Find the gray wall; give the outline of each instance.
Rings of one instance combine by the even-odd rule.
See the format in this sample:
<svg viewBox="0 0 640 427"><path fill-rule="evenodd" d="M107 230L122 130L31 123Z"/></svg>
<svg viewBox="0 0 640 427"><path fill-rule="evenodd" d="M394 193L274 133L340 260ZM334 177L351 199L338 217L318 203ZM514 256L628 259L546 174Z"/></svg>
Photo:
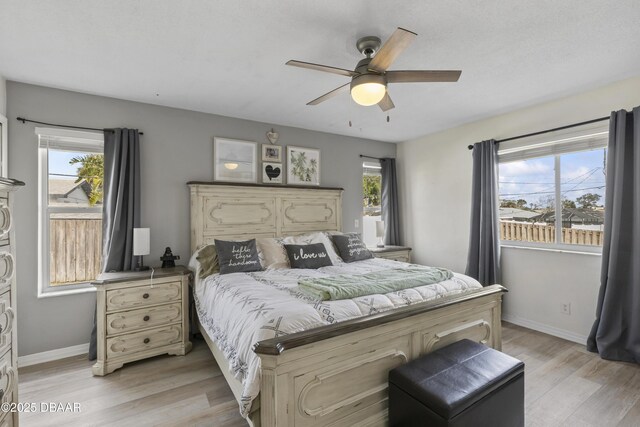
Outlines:
<svg viewBox="0 0 640 427"><path fill-rule="evenodd" d="M279 144L318 147L321 151L321 185L345 188L343 214L345 230L354 231L354 219L360 219L362 207L361 164L360 153L375 156L395 156L396 144L347 137L232 118L52 89L8 81L7 85L10 167L13 177L25 181L28 186L17 194L15 199L17 255L19 354L26 355L86 343L89 335L95 298L94 293L37 299L37 141L33 125L16 122L15 117L22 116L41 121L91 127L136 127L145 133L141 139L142 225L151 228L151 254L146 261L156 266L166 245L182 257L182 264L189 261L189 197L186 182L191 180L212 181L213 136L222 136L266 143L265 133L273 126L280 134Z"/></svg>
<svg viewBox="0 0 640 427"><path fill-rule="evenodd" d="M6 115L6 81L4 77L0 75L0 115Z"/></svg>

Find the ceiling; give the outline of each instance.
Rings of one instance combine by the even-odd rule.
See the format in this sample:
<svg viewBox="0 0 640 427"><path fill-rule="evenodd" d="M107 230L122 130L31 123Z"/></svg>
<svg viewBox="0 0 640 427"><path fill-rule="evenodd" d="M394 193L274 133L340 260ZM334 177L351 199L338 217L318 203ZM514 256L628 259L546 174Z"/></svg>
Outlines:
<svg viewBox="0 0 640 427"><path fill-rule="evenodd" d="M503 112L582 91L640 74L640 3L636 0L605 2L598 0L528 1L498 0L476 1L450 0L430 1L324 0L320 1L280 0L155 0L137 1L127 0L0 0L0 75L12 80L88 93L315 130L394 142L407 140ZM390 113L390 123L378 107L359 107L345 94L317 106L305 106L308 101L348 81L345 77L285 66L286 60L295 59L353 69L361 57L355 48L357 38L373 34L385 39L399 26L418 33L418 37L391 69L463 69L459 83L391 84L389 91L396 106Z"/></svg>

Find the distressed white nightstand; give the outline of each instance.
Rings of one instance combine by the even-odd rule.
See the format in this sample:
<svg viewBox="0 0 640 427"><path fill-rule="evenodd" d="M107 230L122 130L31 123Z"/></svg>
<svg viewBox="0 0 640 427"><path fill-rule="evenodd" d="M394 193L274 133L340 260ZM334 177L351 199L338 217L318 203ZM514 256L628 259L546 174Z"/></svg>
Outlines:
<svg viewBox="0 0 640 427"><path fill-rule="evenodd" d="M410 263L411 261L410 255L411 249L410 247L400 246L394 246L388 245L382 248L376 247L368 247L375 257L388 259Z"/></svg>
<svg viewBox="0 0 640 427"><path fill-rule="evenodd" d="M122 367L124 363L156 356L161 354L184 355L191 350L192 345L189 339L189 284L190 270L181 266L171 268L156 268L152 278L151 271L135 272L103 273L92 283L97 289L97 361L92 369L93 375L104 376Z"/></svg>

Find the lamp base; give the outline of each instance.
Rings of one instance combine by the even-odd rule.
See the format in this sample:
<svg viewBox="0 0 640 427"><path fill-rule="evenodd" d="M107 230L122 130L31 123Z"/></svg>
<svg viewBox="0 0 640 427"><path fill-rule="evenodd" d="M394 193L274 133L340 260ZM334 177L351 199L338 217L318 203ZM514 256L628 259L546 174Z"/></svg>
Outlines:
<svg viewBox="0 0 640 427"><path fill-rule="evenodd" d="M134 271L139 272L144 271L148 271L150 268L147 266L139 266L135 267Z"/></svg>
<svg viewBox="0 0 640 427"><path fill-rule="evenodd" d="M385 248L385 245L383 244L377 244L377 248Z"/></svg>

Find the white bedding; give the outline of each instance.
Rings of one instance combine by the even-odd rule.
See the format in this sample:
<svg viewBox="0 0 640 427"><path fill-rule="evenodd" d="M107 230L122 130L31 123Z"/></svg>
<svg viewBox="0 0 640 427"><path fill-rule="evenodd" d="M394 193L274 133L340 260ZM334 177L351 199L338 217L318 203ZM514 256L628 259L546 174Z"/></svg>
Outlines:
<svg viewBox="0 0 640 427"><path fill-rule="evenodd" d="M202 280L197 279L194 293L196 308L201 324L229 361L230 369L234 376L242 382L243 388L240 412L246 417L251 407L251 403L259 393L260 381L260 359L252 350L254 344L260 341L333 323L426 301L480 287L480 283L467 276L455 273L451 279L435 284L393 292L383 295L378 294L337 301L316 301L297 291L298 280L303 277L320 277L343 274L363 274L368 272L402 267L410 264L377 258L347 264L343 263L315 270L299 269L274 269L252 273L215 274Z"/></svg>

